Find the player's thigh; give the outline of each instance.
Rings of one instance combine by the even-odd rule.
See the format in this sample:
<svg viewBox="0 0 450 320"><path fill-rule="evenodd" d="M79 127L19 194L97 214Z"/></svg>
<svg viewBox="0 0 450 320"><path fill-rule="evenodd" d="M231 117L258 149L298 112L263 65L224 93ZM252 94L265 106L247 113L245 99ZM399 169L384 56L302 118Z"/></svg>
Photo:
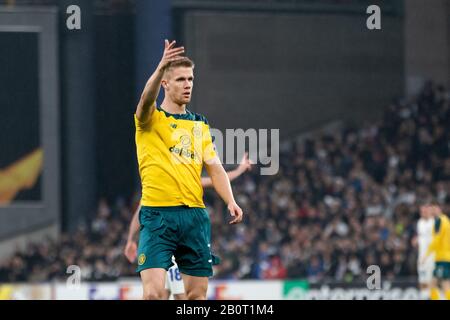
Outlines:
<svg viewBox="0 0 450 320"><path fill-rule="evenodd" d="M146 269L140 272L141 277L143 286L143 295L145 300L163 299L165 290L166 273L166 269L154 268L149 268L151 269Z"/></svg>
<svg viewBox="0 0 450 320"><path fill-rule="evenodd" d="M441 285L443 291L445 292L450 291L450 280L446 279L447 280L442 280Z"/></svg>
<svg viewBox="0 0 450 320"><path fill-rule="evenodd" d="M192 300L205 300L206 298L208 287L208 277L198 277L185 274L182 274L183 281L187 299Z"/></svg>
<svg viewBox="0 0 450 320"><path fill-rule="evenodd" d="M439 287L440 283L439 279L435 277L434 276L431 282L431 288L433 288L434 289Z"/></svg>

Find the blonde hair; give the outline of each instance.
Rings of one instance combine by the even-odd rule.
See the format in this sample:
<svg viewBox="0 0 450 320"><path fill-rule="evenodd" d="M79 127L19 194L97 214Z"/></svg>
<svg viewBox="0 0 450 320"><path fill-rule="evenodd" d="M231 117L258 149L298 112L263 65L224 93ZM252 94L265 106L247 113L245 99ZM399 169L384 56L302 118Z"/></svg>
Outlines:
<svg viewBox="0 0 450 320"><path fill-rule="evenodd" d="M195 68L195 65L193 61L187 57L183 57L182 59L168 63L165 69L165 75L169 72L175 68L182 67Z"/></svg>

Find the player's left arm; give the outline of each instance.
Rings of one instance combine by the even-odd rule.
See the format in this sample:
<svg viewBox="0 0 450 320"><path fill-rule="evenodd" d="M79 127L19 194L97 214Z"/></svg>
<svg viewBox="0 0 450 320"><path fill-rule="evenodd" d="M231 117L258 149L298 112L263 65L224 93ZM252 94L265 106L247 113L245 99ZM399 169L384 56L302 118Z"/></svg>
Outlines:
<svg viewBox="0 0 450 320"><path fill-rule="evenodd" d="M241 208L237 204L234 198L232 190L230 181L227 174L217 156L209 161L205 161L206 170L211 179L212 184L214 188L227 205L231 215L235 218L229 224L236 224L242 222L243 213Z"/></svg>
<svg viewBox="0 0 450 320"><path fill-rule="evenodd" d="M139 205L134 214L130 224L129 229L126 246L125 245L124 253L130 263L134 262L137 256L137 237L140 226L139 218L139 214L141 207L141 205Z"/></svg>

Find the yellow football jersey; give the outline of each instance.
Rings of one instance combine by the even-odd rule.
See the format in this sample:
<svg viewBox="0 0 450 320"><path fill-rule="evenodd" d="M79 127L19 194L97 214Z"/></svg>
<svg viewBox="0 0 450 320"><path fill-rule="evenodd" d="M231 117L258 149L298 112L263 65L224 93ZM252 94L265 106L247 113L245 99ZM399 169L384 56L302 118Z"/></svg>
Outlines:
<svg viewBox="0 0 450 320"><path fill-rule="evenodd" d="M450 223L449 219L445 214L441 214L440 216L435 219L435 226L433 230L433 238L428 250L428 253L435 252L435 262L450 262Z"/></svg>
<svg viewBox="0 0 450 320"><path fill-rule="evenodd" d="M137 155L142 186L142 197L141 202L142 206L162 207L186 205L190 207L205 208L203 201L203 189L201 183L201 175L204 163L217 157L213 143L208 122L204 116L186 110L186 114L181 115L168 113L161 108L157 107L147 123L141 123L135 115Z"/></svg>

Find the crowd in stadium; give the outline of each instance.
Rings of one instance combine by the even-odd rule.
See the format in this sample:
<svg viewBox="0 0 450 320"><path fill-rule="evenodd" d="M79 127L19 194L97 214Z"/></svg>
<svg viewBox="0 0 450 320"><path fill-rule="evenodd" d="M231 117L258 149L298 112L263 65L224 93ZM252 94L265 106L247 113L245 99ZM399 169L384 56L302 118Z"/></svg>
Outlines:
<svg viewBox="0 0 450 320"><path fill-rule="evenodd" d="M366 267L378 264L385 279L416 276L417 254L413 241L418 214L417 201L433 195L441 204L444 212L450 213L450 94L443 87L428 83L418 96L406 99L398 99L388 106L379 121L358 126L346 126L335 131L318 133L311 137L289 143L289 147L282 150L280 157L280 172L274 176L260 176L257 167L232 183L236 197L245 214L244 224L230 227L226 207L213 190L206 190L205 199L211 217L213 250L223 262L215 268L215 279L307 279L312 282L325 280L350 282L367 278ZM77 265L81 268L83 280L99 281L112 280L122 277L136 277L134 265L129 264L123 254L130 220L137 205L137 198L128 204L123 199L110 204L103 198L99 203L97 215L91 222L80 227L76 233L63 235L60 239L31 244L0 265L0 282L67 280L67 266Z"/></svg>

